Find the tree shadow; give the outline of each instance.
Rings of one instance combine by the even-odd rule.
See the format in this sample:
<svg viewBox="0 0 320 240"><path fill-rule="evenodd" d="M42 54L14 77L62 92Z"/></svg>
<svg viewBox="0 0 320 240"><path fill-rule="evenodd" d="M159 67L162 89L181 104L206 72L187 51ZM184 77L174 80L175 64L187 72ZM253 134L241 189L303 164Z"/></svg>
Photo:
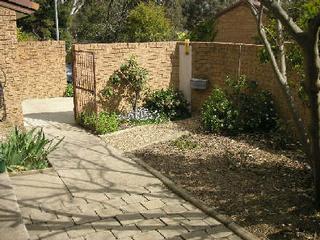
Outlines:
<svg viewBox="0 0 320 240"><path fill-rule="evenodd" d="M30 121L28 120L30 119L35 120L39 120L44 121L50 123L57 123L70 124L74 125L75 124L74 113L73 111L65 111L63 112L47 112L35 113L25 114L24 117L26 122Z"/></svg>
<svg viewBox="0 0 320 240"><path fill-rule="evenodd" d="M242 226L246 227L250 231L265 238L274 240L291 239L308 239L316 234L320 236L320 219L313 203L312 176L310 169L302 166L269 162L249 161L231 151L226 151L222 154L203 153L204 149L199 150L202 154L195 152L195 154L174 150L160 144L147 149L136 152L136 156L142 158L149 164L188 190L196 197L202 200L209 206L231 217ZM165 151L159 151L162 147Z"/></svg>
<svg viewBox="0 0 320 240"><path fill-rule="evenodd" d="M103 141L83 131L68 131L62 145L48 158L57 172L12 177L18 198L24 221L30 234L34 238L49 239L65 234L71 237L83 236L102 231L110 231L116 238L125 235L132 236L149 232L155 232L161 236L165 236L170 239L183 234L189 234L198 235L198 239L206 239L207 235L214 233L228 234L229 230L209 221L209 217L168 190L161 182L130 159L122 156L117 150L105 145ZM64 130L46 129L51 137L64 134ZM152 208L146 206L155 203L160 205ZM14 213L9 219L15 219Z"/></svg>

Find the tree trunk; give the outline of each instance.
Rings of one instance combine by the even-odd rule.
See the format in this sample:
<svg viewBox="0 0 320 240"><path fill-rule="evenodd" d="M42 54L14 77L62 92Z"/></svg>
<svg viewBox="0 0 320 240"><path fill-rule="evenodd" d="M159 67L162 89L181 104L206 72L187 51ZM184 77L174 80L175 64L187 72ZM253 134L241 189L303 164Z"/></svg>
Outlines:
<svg viewBox="0 0 320 240"><path fill-rule="evenodd" d="M137 106L139 98L139 93L135 92L133 103L134 118L137 119Z"/></svg>
<svg viewBox="0 0 320 240"><path fill-rule="evenodd" d="M306 80L310 104L311 118L311 130L310 134L311 142L311 150L310 157L312 161L312 165L314 185L315 190L316 206L320 209L320 137L320 114L319 110L320 96L320 63L318 42L319 38L319 29L315 35L314 31L309 33L309 41L305 43L302 47L304 51L305 66Z"/></svg>
<svg viewBox="0 0 320 240"><path fill-rule="evenodd" d="M286 91L290 90L278 66L272 50L264 31L261 31L262 27L262 20L263 8L267 7L282 24L303 50L304 58L305 73L306 77L305 82L306 85L305 90L307 91L309 98L311 114L311 126L308 138L306 130L304 135L302 132L303 128L300 128L300 134L299 134L305 148L306 153L312 165L316 202L316 206L320 208L320 131L320 107L320 68L319 45L320 23L320 13L313 18L309 19L308 24L308 30L304 31L299 27L281 6L281 0L260 0L261 4L259 9L256 8L254 0L248 0L252 11L257 19L261 37L263 39L272 61L272 65L282 86L286 86L284 90ZM302 126L305 124L299 119L295 119L297 126ZM290 105L290 97L289 100L289 107L295 107L294 105ZM289 109L293 111L297 109Z"/></svg>

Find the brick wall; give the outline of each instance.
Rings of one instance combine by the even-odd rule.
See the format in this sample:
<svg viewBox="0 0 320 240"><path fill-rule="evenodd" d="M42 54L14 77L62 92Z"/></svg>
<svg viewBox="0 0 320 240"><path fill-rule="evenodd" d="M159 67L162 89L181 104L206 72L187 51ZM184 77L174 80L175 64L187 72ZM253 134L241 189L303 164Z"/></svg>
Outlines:
<svg viewBox="0 0 320 240"><path fill-rule="evenodd" d="M269 90L273 95L277 109L282 117L289 120L291 119L291 115L288 109L285 97L276 79L270 63L262 64L259 59L258 54L262 46L250 44L217 43L216 43L192 43L193 53L192 65L193 65L193 78L201 78L208 79L209 85L206 90L192 90L192 110L198 113L202 105L205 100L210 94L214 87L225 87L225 80L227 75L231 76L246 75L248 80L256 81L262 89ZM305 121L309 120L309 116L308 108L303 105L297 96L296 93L297 104L302 116ZM288 79L293 79L298 80L299 76L294 71L288 71ZM299 81L292 81L292 85L294 82L297 90Z"/></svg>
<svg viewBox="0 0 320 240"><path fill-rule="evenodd" d="M199 42L192 42L192 76L195 78L209 79L208 88L205 90L192 90L192 110L196 115L200 110L203 103L211 93L214 87L225 87L225 80L227 75L235 77L239 75L246 75L248 80L256 81L262 89L268 90L273 94L276 106L282 117L291 120L286 101L285 96L282 92L269 63L264 64L260 63L259 52L262 46L252 44L224 43L211 42L207 43ZM96 68L97 94L102 90L111 75L130 55L135 54L139 63L146 68L150 73L149 87L151 91L156 89L165 88L172 86L178 89L179 83L179 67L178 48L179 42L168 42L170 43L111 44L83 44L75 45L75 49L79 51L91 51L95 53ZM309 120L309 113L307 108L296 97L298 106L302 115L305 120ZM130 106L127 102L119 104L114 102L109 103L114 106L110 110L127 110ZM298 80L298 76L294 71L289 71L288 75L289 79L294 79ZM297 86L298 81L294 81Z"/></svg>
<svg viewBox="0 0 320 240"><path fill-rule="evenodd" d="M103 89L112 73L119 68L122 63L132 55L137 55L137 60L141 66L145 67L149 72L149 76L148 87L151 91L156 89L167 88L170 86L177 88L179 83L179 63L178 48L176 42L159 42L155 43L127 43L105 44L77 44L73 46L76 51L90 51L95 54L96 70L97 92L98 93ZM104 103L111 109L116 109L122 111L128 110L128 103L120 102L116 99L109 103Z"/></svg>
<svg viewBox="0 0 320 240"><path fill-rule="evenodd" d="M31 41L29 42L19 42L17 46L17 63L19 67L19 74L23 81L24 90L23 93L23 99L58 97L62 97L65 91L67 82L66 77L66 69L65 58L66 54L65 49L65 41Z"/></svg>
<svg viewBox="0 0 320 240"><path fill-rule="evenodd" d="M4 94L6 109L7 116L7 120L12 123L20 125L22 124L22 111L20 101L21 103L21 95L17 93L23 92L23 87L17 71L16 58L17 41L16 34L16 15L15 11L0 7L0 70L0 79L1 83L4 87Z"/></svg>
<svg viewBox="0 0 320 240"><path fill-rule="evenodd" d="M219 42L247 43L253 43L257 42L254 39L258 36L257 29L256 21L249 8L244 2L243 4L226 12L218 18L215 27L217 34L214 41Z"/></svg>
<svg viewBox="0 0 320 240"><path fill-rule="evenodd" d="M10 123L19 125L23 124L22 108L21 104L24 99L52 97L62 96L65 90L66 83L65 64L65 51L64 42L30 42L18 43L16 34L16 15L15 11L0 7L0 82L4 89L4 95L6 110L6 120ZM0 119L2 114L0 110Z"/></svg>

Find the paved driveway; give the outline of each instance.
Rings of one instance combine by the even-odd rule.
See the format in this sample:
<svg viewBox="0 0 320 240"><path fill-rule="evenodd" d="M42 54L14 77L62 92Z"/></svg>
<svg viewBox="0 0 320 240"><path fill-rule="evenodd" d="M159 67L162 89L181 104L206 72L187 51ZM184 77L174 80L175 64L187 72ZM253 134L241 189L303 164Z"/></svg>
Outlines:
<svg viewBox="0 0 320 240"><path fill-rule="evenodd" d="M74 125L75 123L73 111L73 98L64 98L59 98L39 99L25 100L22 105L24 117L25 126L39 126L44 127L64 125Z"/></svg>
<svg viewBox="0 0 320 240"><path fill-rule="evenodd" d="M127 240L154 240L163 239L180 240L184 239L203 240L209 239L230 240L240 239L228 229L218 222L173 193L164 186L161 181L139 166L132 160L123 156L121 152L107 145L99 138L73 125L71 110L72 106L68 99L49 99L51 100L25 102L24 106L26 123L29 126L42 126L47 134L52 137L65 138L60 148L50 155L50 159L55 171L30 175L12 177L26 226L32 239L52 239L62 240L66 239L89 240L99 239L104 240L114 239Z"/></svg>

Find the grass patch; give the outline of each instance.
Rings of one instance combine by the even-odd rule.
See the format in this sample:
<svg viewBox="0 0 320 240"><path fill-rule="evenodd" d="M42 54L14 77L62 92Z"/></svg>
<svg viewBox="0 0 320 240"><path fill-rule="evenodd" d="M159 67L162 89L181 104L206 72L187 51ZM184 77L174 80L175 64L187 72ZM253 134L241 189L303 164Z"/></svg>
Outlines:
<svg viewBox="0 0 320 240"><path fill-rule="evenodd" d="M200 145L196 142L189 139L191 137L189 136L183 136L172 142L172 145L181 150L191 150L199 147Z"/></svg>

